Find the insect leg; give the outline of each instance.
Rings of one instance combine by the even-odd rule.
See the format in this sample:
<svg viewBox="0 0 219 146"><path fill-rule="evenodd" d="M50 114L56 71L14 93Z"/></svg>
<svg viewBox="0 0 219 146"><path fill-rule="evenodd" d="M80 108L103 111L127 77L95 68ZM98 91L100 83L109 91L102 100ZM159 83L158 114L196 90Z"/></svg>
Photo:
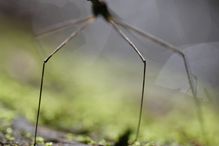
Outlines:
<svg viewBox="0 0 219 146"><path fill-rule="evenodd" d="M50 26L39 31L38 33L34 34L37 38L43 37L45 35L53 33L66 29L66 28L74 26L85 22L94 18L94 16L90 16L88 17L79 19L66 21L64 22L58 23L54 25Z"/></svg>
<svg viewBox="0 0 219 146"><path fill-rule="evenodd" d="M45 70L46 64L54 54L55 54L69 42L67 41L69 41L78 35L82 30L86 28L86 26L92 22L91 20L95 20L93 19L86 19L88 20L84 22L84 23L79 29L75 31L60 44L47 58L43 61L43 65L41 75L40 90L39 98L38 107L36 120L34 136L34 146L36 146L36 141L38 126L39 117L40 111L41 101L43 89L44 74Z"/></svg>
<svg viewBox="0 0 219 146"><path fill-rule="evenodd" d="M118 19L113 21L117 24L123 27L124 28L134 32L138 34L144 38L151 41L156 44L161 46L176 53L180 56L182 57L184 64L187 76L188 81L192 94L197 110L197 115L201 128L202 133L205 138L205 134L206 135L204 124L204 121L202 108L200 100L198 99L196 91L192 74L189 62L188 61L187 56L181 51L178 48L171 44L161 39L150 34L146 32L144 32L135 27L128 24L120 21Z"/></svg>
<svg viewBox="0 0 219 146"><path fill-rule="evenodd" d="M143 56L142 54L135 45L128 37L119 27L114 21L115 20L110 20L109 23L111 23L114 28L124 40L128 42L128 43L134 50L139 56L143 63L144 64L143 75L141 96L140 108L138 122L137 127L137 131L135 141L137 140L139 135L141 123L142 115L143 106L144 96L145 82L146 66L146 60Z"/></svg>

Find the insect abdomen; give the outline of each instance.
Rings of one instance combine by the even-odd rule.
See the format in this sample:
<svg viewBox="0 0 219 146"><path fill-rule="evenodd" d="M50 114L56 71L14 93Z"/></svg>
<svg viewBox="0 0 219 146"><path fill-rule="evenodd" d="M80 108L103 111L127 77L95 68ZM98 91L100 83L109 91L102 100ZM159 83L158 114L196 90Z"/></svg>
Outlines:
<svg viewBox="0 0 219 146"><path fill-rule="evenodd" d="M109 20L111 16L109 12L108 8L105 2L101 1L97 2L99 3L93 3L92 9L93 13L93 15L97 17L98 16L100 15L101 16L106 20L108 21Z"/></svg>

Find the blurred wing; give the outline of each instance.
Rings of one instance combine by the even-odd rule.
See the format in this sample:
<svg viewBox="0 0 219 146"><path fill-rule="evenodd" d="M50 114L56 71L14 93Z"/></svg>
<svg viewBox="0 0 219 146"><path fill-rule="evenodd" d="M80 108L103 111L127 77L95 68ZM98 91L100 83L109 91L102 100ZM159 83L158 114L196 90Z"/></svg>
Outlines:
<svg viewBox="0 0 219 146"><path fill-rule="evenodd" d="M80 24L87 21L88 19L92 19L93 17L94 16L89 16L89 17L71 20L66 21L64 22L58 23L48 27L41 30L37 33L35 35L37 38L42 37L46 35L60 31L61 31L70 27L72 27L76 25Z"/></svg>

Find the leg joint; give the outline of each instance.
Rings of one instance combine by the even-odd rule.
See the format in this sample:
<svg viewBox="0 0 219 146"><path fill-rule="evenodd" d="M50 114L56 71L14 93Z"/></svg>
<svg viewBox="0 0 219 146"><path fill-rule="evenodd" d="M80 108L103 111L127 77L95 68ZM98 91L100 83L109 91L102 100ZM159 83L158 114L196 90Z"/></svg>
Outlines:
<svg viewBox="0 0 219 146"><path fill-rule="evenodd" d="M47 63L52 56L50 54L50 56L44 59L43 62L46 63Z"/></svg>

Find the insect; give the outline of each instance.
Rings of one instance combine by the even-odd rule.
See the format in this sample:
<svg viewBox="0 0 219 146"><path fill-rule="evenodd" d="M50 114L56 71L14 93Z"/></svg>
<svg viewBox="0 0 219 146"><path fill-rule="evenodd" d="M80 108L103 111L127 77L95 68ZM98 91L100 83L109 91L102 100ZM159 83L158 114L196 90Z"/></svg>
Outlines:
<svg viewBox="0 0 219 146"><path fill-rule="evenodd" d="M91 2L92 8L92 14L94 15L85 18L73 21L67 24L64 24L61 26L58 25L45 31L55 31L65 26L78 24L79 25L79 29L71 33L71 35L64 40L61 44L59 44L49 56L43 60L42 70L41 74L40 89L38 106L35 129L34 144L35 145L37 144L36 141L38 127L38 123L40 114L40 109L43 89L44 75L45 70L47 62L57 53L71 40L74 38L91 23L95 21L97 18L102 17L107 23L111 25L116 32L129 44L132 49L138 56L141 60L143 64L142 89L141 87L141 100L139 110L138 122L137 124L135 141L138 139L140 131L142 115L143 104L145 88L145 83L146 79L145 79L147 63L145 58L136 46L122 30L121 28L125 29L125 30L133 32L148 40L149 40L158 45L172 51L173 52L178 54L182 59L184 63L184 66L186 71L188 83L190 87L197 109L197 115L203 132L203 120L202 113L201 104L198 98L197 99L196 91L194 85L193 76L191 71L190 66L184 53L171 44L162 40L162 39L156 37L148 33L144 32L143 32L137 28L126 23L121 21L118 17L114 16L111 11L108 7L105 1L99 0L86 0Z"/></svg>

